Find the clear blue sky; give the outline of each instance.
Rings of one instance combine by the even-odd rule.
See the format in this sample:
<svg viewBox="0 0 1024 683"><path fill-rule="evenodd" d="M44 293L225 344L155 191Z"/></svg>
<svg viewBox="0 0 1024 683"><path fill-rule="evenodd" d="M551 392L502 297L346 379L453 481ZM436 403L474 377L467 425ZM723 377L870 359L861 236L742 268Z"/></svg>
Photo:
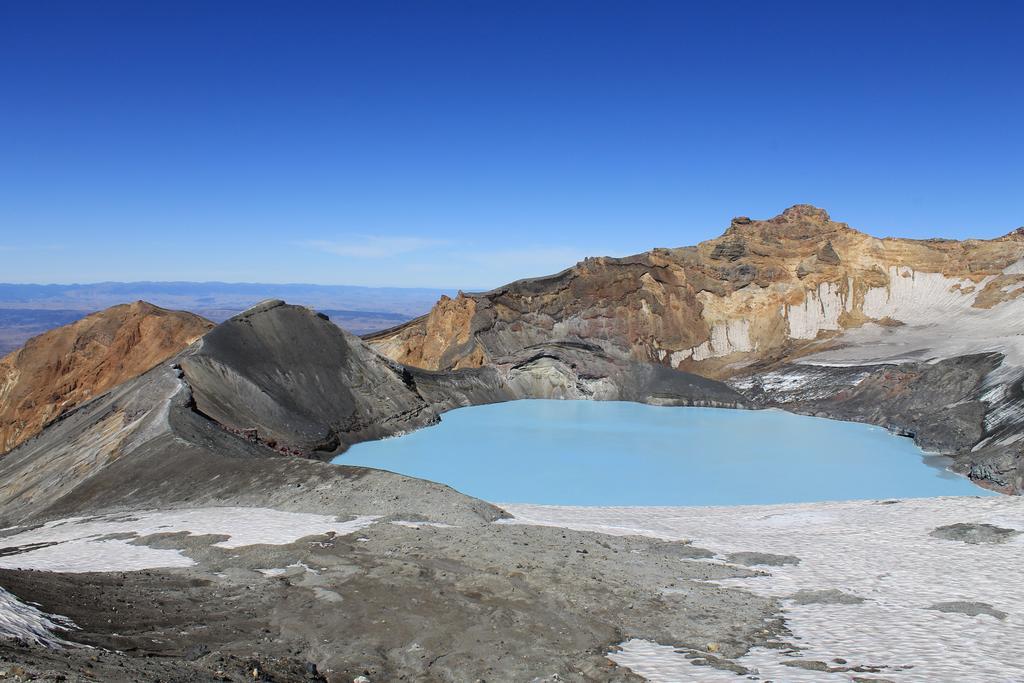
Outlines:
<svg viewBox="0 0 1024 683"><path fill-rule="evenodd" d="M605 2L533 1L401 2L61 2L14 0L0 6L0 282L48 282L153 279L301 282L479 288L560 269L587 255L633 253L657 246L680 246L718 235L733 215L772 216L793 203L812 202L853 225L878 235L992 237L1024 223L1024 2Z"/></svg>

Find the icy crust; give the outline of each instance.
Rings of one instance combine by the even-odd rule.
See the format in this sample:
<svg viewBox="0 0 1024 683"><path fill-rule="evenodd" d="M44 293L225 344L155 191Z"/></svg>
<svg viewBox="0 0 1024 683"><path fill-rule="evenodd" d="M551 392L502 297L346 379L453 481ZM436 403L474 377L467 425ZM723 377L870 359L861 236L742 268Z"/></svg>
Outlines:
<svg viewBox="0 0 1024 683"><path fill-rule="evenodd" d="M765 576L722 581L726 585L781 599L791 637L778 648L754 649L734 662L762 680L819 682L877 678L893 681L1003 681L1024 679L1024 583L1019 580L1020 567L1024 565L1024 534L1013 535L1003 543L975 544L930 535L938 527L955 524L988 524L1011 530L1024 530L1024 498L960 498L704 508L581 508L523 505L503 506L516 517L506 523L551 525L618 535L640 535L671 540L686 539L718 553L713 562L724 562L731 552L757 552L798 557L799 563L757 567ZM652 681L740 681L746 677L708 665L709 652L679 651L667 645L631 640L610 658ZM801 591L843 594L864 599L802 604L789 598ZM975 614L939 611L935 606L952 603L978 605Z"/></svg>
<svg viewBox="0 0 1024 683"><path fill-rule="evenodd" d="M187 533L196 536L208 535L227 536L224 540L213 543L213 547L230 548L261 544L281 545L291 543L305 536L331 532L341 535L352 533L373 523L378 517L361 516L349 521L339 521L333 516L279 511L266 508L212 507L181 510L152 510L120 515L55 520L40 526L0 538L0 568L64 572L125 571L192 566L196 563L179 550L154 548L138 543L138 539L157 534Z"/></svg>
<svg viewBox="0 0 1024 683"><path fill-rule="evenodd" d="M774 403L782 404L796 401L819 400L833 396L839 391L855 387L871 374L866 370L851 370L847 372L838 372L834 369L818 366L803 365L790 367L780 371L773 371L731 380L726 384L740 391L747 391L758 389L770 395Z"/></svg>
<svg viewBox="0 0 1024 683"><path fill-rule="evenodd" d="M889 318L909 324L929 324L935 322L938 314L961 314L970 309L976 300L977 294L993 277L984 278L979 284L967 279L947 277L940 273L920 272L904 266L891 266L888 270L889 285L885 287L871 288L864 294L863 311L866 316L877 319Z"/></svg>
<svg viewBox="0 0 1024 683"><path fill-rule="evenodd" d="M994 277L988 277L977 283L964 279L947 277L939 273L918 272L906 267L889 268L887 286L868 289L864 295L862 313L874 321L890 321L895 324L870 323L844 331L837 339L838 347L802 358L801 363L840 366L943 359L989 351L1001 352L1006 356L1005 371L1008 375L1024 366L1024 299L1018 297L986 308L975 307L978 294ZM826 318L835 310L835 305L820 308L819 315ZM1010 275L1012 267L1004 272Z"/></svg>
<svg viewBox="0 0 1024 683"><path fill-rule="evenodd" d="M4 589L0 587L0 637L16 639L49 647L72 645L55 634L76 627L73 623L65 617L45 613L33 606L24 603Z"/></svg>

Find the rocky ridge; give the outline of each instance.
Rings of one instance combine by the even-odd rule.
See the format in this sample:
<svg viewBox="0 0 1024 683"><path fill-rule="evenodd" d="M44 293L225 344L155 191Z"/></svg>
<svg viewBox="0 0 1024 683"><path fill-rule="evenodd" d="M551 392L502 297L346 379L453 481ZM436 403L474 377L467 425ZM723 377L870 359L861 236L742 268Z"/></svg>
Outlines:
<svg viewBox="0 0 1024 683"><path fill-rule="evenodd" d="M791 360L828 346L847 330L870 325L894 327L915 322L910 315L972 308L981 311L1018 301L1024 289L1024 236L1016 231L996 240L940 240L878 239L832 220L824 210L799 204L766 221L736 218L722 236L693 247L654 250L625 258L592 257L554 276L521 280L485 293L443 297L429 314L401 326L365 337L371 346L399 362L436 370L483 366L529 345L554 340L576 340L600 345L610 354L716 377L733 377L755 364L761 366ZM910 311L914 305L931 309Z"/></svg>

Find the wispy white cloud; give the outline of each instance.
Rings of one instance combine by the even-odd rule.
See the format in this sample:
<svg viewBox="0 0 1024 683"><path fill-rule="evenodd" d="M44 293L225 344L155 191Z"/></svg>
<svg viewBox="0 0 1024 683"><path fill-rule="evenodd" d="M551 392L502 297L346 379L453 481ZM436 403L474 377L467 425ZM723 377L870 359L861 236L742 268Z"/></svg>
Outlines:
<svg viewBox="0 0 1024 683"><path fill-rule="evenodd" d="M554 273L571 266L589 255L599 255L604 253L579 247L563 246L535 246L537 247L501 248L490 250L475 250L456 253L454 256L468 262L505 271L512 270L524 273L521 277L529 277Z"/></svg>
<svg viewBox="0 0 1024 683"><path fill-rule="evenodd" d="M351 259L345 265L345 276L348 283L380 286L416 286L461 288L474 291L498 286L519 279L550 275L572 266L588 256L623 255L622 250L599 245L517 243L515 234L505 233L500 242L482 241L479 236L469 236L465 239L450 240L427 237L354 234L338 238L304 240L295 244L304 248ZM380 261L388 259L388 268L382 270Z"/></svg>
<svg viewBox="0 0 1024 683"><path fill-rule="evenodd" d="M300 243L304 246L323 252L347 257L375 259L386 258L426 250L446 244L446 240L409 236L352 235L342 240L307 240Z"/></svg>
<svg viewBox="0 0 1024 683"><path fill-rule="evenodd" d="M444 252L444 259L417 259L404 264L402 268L388 273L389 278L402 278L402 283L413 283L423 286L439 283L444 286L460 287L469 291L479 291L502 285L520 279L554 274L574 265L588 256L621 255L616 251L597 248L562 246L546 246L486 249L475 244L472 249L454 249Z"/></svg>

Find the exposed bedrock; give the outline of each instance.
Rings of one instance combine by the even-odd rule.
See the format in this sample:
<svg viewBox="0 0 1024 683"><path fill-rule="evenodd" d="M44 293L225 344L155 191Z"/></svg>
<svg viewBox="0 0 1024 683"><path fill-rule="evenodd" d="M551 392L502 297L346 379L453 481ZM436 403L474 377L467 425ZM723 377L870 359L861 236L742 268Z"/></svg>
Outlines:
<svg viewBox="0 0 1024 683"><path fill-rule="evenodd" d="M80 628L61 635L104 650L86 652L79 661L99 653L102 667L128 666L128 680L210 681L214 670L227 671L230 681L252 680L253 660L277 681L304 681L303 663L310 662L331 682L348 683L366 672L370 681L641 681L640 677L612 666L603 654L629 637L644 637L694 650L715 642L723 656L734 657L781 634L774 600L712 585L706 581L752 575L752 571L679 558L654 539L610 537L555 528L475 523L449 528L400 526L384 521L351 536L314 535L288 545L223 549L212 546L213 538L171 536L160 541L160 547L186 547L198 565L185 569L119 573L52 574L0 570L0 580L14 594L71 618ZM61 660L75 662L75 651L64 651ZM675 594L662 591L666 585L681 589ZM170 661L178 666L169 670L160 663ZM258 570L277 569L272 577Z"/></svg>
<svg viewBox="0 0 1024 683"><path fill-rule="evenodd" d="M778 362L825 348L824 342L866 325L888 329L961 321L959 340L993 338L1005 333L1020 333L1021 294L1024 290L1024 236L1015 232L995 240L934 240L878 239L834 221L822 209L800 204L769 220L736 219L721 237L691 247L655 250L623 258L589 258L553 276L521 280L487 292L445 297L426 315L393 329L366 336L369 343L390 358L419 367L439 370L482 366L533 345L559 339L600 345L611 355L660 364L708 376L729 377L753 362ZM903 351L918 351L948 343L939 336Z"/></svg>
<svg viewBox="0 0 1024 683"><path fill-rule="evenodd" d="M305 453L332 454L353 443L386 436L436 421L438 413L450 407L512 398L492 369L480 369L441 376L409 371L369 350L361 341L305 308L270 300L227 321L207 335L198 346L179 360L198 411L222 425L238 431L256 430L254 436L264 443Z"/></svg>

